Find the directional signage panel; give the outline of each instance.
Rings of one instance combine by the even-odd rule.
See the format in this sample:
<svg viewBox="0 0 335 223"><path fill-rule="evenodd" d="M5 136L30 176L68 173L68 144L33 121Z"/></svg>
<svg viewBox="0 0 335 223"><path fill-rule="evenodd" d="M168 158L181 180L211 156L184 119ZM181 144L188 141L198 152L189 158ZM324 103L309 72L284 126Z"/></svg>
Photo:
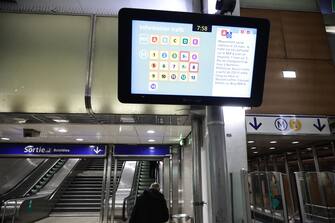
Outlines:
<svg viewBox="0 0 335 223"><path fill-rule="evenodd" d="M247 133L254 134L271 134L290 135L307 134L328 135L330 134L330 130L327 118L318 117L296 116L246 116Z"/></svg>
<svg viewBox="0 0 335 223"><path fill-rule="evenodd" d="M114 149L114 155L117 156L165 156L170 154L170 150L169 146L151 146L135 145L116 145Z"/></svg>
<svg viewBox="0 0 335 223"><path fill-rule="evenodd" d="M103 145L81 145L73 144L69 145L63 144L0 144L0 157L8 156L23 157L106 157L106 147Z"/></svg>

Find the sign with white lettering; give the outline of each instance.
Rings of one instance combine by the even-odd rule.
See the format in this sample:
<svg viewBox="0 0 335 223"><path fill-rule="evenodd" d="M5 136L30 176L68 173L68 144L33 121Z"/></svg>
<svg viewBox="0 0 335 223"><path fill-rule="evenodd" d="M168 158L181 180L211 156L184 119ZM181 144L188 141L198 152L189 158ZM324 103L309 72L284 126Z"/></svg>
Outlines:
<svg viewBox="0 0 335 223"><path fill-rule="evenodd" d="M328 120L327 118L316 117L298 116L292 116L287 115L287 116L246 116L247 133L252 134L269 134L292 135L305 134L330 135L330 130Z"/></svg>
<svg viewBox="0 0 335 223"><path fill-rule="evenodd" d="M7 144L0 144L0 157L8 156L23 157L106 157L106 147L103 145L77 145L71 144L73 145L59 144L11 144L5 143Z"/></svg>

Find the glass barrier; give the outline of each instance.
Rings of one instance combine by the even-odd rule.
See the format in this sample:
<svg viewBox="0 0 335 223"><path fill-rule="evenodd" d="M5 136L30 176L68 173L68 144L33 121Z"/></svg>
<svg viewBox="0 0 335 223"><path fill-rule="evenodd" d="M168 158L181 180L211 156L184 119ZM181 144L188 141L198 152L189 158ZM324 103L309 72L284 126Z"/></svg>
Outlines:
<svg viewBox="0 0 335 223"><path fill-rule="evenodd" d="M289 176L285 174L277 172L252 172L248 174L248 179L251 209L252 213L252 219L256 222L294 222L294 208L290 186Z"/></svg>
<svg viewBox="0 0 335 223"><path fill-rule="evenodd" d="M300 207L303 220L303 223L307 222L324 223L335 223L335 173L329 172L296 172L295 174L296 178Z"/></svg>

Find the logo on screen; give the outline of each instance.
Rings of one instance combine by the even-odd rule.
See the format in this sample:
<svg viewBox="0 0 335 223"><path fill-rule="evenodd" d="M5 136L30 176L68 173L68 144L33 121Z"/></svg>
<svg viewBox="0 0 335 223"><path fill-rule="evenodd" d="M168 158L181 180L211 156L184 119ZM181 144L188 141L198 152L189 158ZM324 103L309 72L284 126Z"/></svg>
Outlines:
<svg viewBox="0 0 335 223"><path fill-rule="evenodd" d="M223 36L227 38L232 38L232 32L230 32L227 30L222 30L221 32L221 36Z"/></svg>

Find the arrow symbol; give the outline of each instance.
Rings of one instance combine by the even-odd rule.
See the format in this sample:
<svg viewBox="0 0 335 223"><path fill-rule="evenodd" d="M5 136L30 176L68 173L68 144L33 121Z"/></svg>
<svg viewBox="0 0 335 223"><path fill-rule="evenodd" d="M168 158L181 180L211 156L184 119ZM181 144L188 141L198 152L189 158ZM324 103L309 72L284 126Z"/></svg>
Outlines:
<svg viewBox="0 0 335 223"><path fill-rule="evenodd" d="M321 125L321 122L319 118L317 120L317 125L315 124L312 125L319 130L321 133L322 131L326 126L325 124Z"/></svg>
<svg viewBox="0 0 335 223"><path fill-rule="evenodd" d="M259 123L257 123L257 121L256 117L253 118L254 122L253 123L249 122L249 125L255 129L256 130L258 130L262 124L261 122Z"/></svg>
<svg viewBox="0 0 335 223"><path fill-rule="evenodd" d="M99 154L102 150L101 151L98 147L93 150L96 154Z"/></svg>

